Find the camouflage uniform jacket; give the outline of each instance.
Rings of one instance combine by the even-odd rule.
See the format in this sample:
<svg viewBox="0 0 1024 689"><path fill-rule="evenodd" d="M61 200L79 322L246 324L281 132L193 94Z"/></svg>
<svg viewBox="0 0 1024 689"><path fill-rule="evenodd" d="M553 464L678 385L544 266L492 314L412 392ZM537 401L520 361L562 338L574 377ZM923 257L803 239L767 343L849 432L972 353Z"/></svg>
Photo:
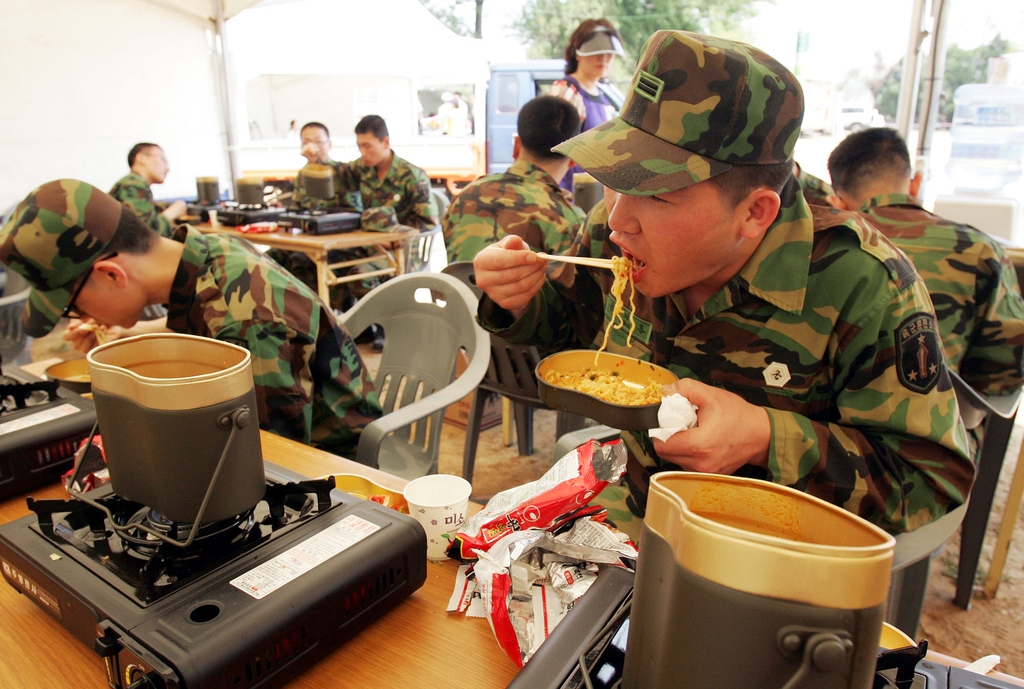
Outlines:
<svg viewBox="0 0 1024 689"><path fill-rule="evenodd" d="M394 208L399 224L423 230L432 229L438 225L437 211L431 196L429 178L423 170L394 154L389 170L383 180L378 179L376 168L367 166L361 157L349 164L346 188L360 190L363 209L387 206Z"/></svg>
<svg viewBox="0 0 1024 689"><path fill-rule="evenodd" d="M535 250L556 254L566 253L585 220L586 214L571 202L571 198L545 170L524 160L518 160L505 172L480 178L464 188L451 204L442 222L449 262L470 261L485 247L509 234L518 235Z"/></svg>
<svg viewBox="0 0 1024 689"><path fill-rule="evenodd" d="M170 295L168 327L177 332L209 337L242 346L250 350L261 428L306 444L311 444L338 455L353 455L362 428L382 414L372 381L349 334L313 292L246 243L224 236L204 235L189 226L179 226L172 238L186 245Z"/></svg>
<svg viewBox="0 0 1024 689"><path fill-rule="evenodd" d="M128 204L145 224L164 237L169 237L173 229L171 221L161 214L154 201L150 185L142 176L134 172L131 172L115 184L108 193L120 202Z"/></svg>
<svg viewBox="0 0 1024 689"><path fill-rule="evenodd" d="M947 362L975 389L988 395L1012 395L1024 382L1024 304L1013 263L999 244L977 229L939 217L922 208L913 197L901 193L872 197L860 209L867 219L909 256L928 288L937 316Z"/></svg>
<svg viewBox="0 0 1024 689"><path fill-rule="evenodd" d="M317 199L308 196L303 185L301 170L296 174L292 196L292 206L304 210L323 210L341 208L350 208L362 212L361 200L359 194L345 186L351 178L348 172L348 164L328 159L324 164L335 169L335 196L328 200Z"/></svg>
<svg viewBox="0 0 1024 689"><path fill-rule="evenodd" d="M829 206L828 200L828 196L836 194L829 183L799 168L799 170L796 176L806 201L812 205Z"/></svg>
<svg viewBox="0 0 1024 689"><path fill-rule="evenodd" d="M767 471L745 466L740 472L800 489L849 510L895 533L917 528L965 502L974 473L927 293L906 257L856 215L807 205L793 178L783 192L784 207L751 258L731 280L690 317L682 292L652 299L636 293L637 330L631 346L625 346L625 330L615 331L608 348L668 367L676 374L728 390L767 410L772 430ZM518 320L486 298L480 302L480 322L513 343L532 342L550 350L599 346L605 315L610 312L611 271L562 264ZM629 510L642 516L649 473L678 467L657 457L647 433L625 434L632 461L627 476ZM619 248L608 240L607 212L602 202L594 208L572 251L583 256L618 256Z"/></svg>

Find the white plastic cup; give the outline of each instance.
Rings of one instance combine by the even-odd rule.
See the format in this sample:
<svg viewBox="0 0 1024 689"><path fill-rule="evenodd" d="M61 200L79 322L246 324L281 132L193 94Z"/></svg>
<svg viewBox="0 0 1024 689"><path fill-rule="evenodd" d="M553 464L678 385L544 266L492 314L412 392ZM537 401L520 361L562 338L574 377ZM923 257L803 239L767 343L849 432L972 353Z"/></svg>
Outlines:
<svg viewBox="0 0 1024 689"><path fill-rule="evenodd" d="M218 213L216 210L209 210L208 213L209 219L209 223L212 228L219 228Z"/></svg>
<svg viewBox="0 0 1024 689"><path fill-rule="evenodd" d="M408 504L410 514L419 522L426 532L427 540L427 559L432 560L443 560L448 559L445 552L450 542L465 520L472 487L470 483L461 477L450 475L436 474L417 478L406 485L403 494Z"/></svg>

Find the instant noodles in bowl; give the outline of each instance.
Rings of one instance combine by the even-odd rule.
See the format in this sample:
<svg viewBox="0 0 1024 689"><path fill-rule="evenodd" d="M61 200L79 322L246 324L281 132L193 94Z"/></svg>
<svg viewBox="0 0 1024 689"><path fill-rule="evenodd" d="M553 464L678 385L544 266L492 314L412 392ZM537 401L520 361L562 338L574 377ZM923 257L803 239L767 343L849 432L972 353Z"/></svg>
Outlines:
<svg viewBox="0 0 1024 689"><path fill-rule="evenodd" d="M536 372L540 397L549 407L578 414L615 428L626 430L644 430L659 427L657 415L661 400L661 386L677 382L677 376L667 369L635 358L604 352L596 353L591 350L571 350L547 357L538 364Z"/></svg>

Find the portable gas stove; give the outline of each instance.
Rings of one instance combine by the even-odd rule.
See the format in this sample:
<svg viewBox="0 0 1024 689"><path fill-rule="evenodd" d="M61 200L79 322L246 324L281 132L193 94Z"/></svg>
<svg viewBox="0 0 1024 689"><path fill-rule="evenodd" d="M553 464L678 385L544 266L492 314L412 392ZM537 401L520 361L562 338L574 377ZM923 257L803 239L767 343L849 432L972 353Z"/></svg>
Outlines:
<svg viewBox="0 0 1024 689"><path fill-rule="evenodd" d="M295 228L307 233L316 235L335 234L359 229L361 225L361 216L358 212L342 210L314 211L290 210L277 218L278 225Z"/></svg>
<svg viewBox="0 0 1024 689"><path fill-rule="evenodd" d="M588 591L582 596L509 685L507 689L583 689L585 685L578 660L582 654L587 665L588 677L594 689L621 689L629 626L629 608L633 587L633 574L621 568L605 568ZM897 671L892 663L885 663L880 656L873 689L1014 689L1012 685L1000 680L914 657L903 663L906 680L898 681ZM731 653L743 653L742 649L736 647ZM728 662L728 658L721 658L716 662ZM917 656L923 655L925 651L919 650Z"/></svg>
<svg viewBox="0 0 1024 689"><path fill-rule="evenodd" d="M145 524L179 540L187 536L193 525L172 524L148 507L119 498L106 485L88 495L111 511L109 516L79 500L28 501L35 514L0 527L0 564L5 578L104 659L111 689L198 689L206 687L279 687L419 588L426 578L425 533L412 518L334 489L334 479L308 480L268 462L266 497L251 511L220 523L204 524L189 549L168 545L142 532L116 536L109 524Z"/></svg>
<svg viewBox="0 0 1024 689"><path fill-rule="evenodd" d="M218 220L221 224L229 226L239 226L253 223L277 221L285 213L285 209L280 207L269 207L261 205L242 205L231 203L224 203L218 211Z"/></svg>
<svg viewBox="0 0 1024 689"><path fill-rule="evenodd" d="M14 366L4 366L0 378L0 499L21 493L36 486L54 481L73 465L74 454L81 440L87 437L96 420L95 410L92 402L60 386L57 381L44 381Z"/></svg>
<svg viewBox="0 0 1024 689"><path fill-rule="evenodd" d="M189 216L199 217L202 222L209 222L209 211L214 210L219 212L227 208L221 201L214 203L190 203L186 205L186 214Z"/></svg>

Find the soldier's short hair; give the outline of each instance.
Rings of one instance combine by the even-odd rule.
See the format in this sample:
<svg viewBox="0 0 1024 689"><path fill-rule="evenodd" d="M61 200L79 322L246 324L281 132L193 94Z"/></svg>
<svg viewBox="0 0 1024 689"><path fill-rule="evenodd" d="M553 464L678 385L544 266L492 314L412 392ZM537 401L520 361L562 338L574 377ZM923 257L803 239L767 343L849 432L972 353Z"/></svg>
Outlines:
<svg viewBox="0 0 1024 689"><path fill-rule="evenodd" d="M897 131L885 127L866 129L849 135L833 150L828 159L828 166L833 188L837 191L858 196L864 183L872 179L909 179L912 175L912 165L907 145Z"/></svg>
<svg viewBox="0 0 1024 689"><path fill-rule="evenodd" d="M753 191L759 188L767 188L777 193L781 191L793 172L793 167L791 163L785 162L765 165L735 165L725 172L710 178L709 182L715 185L724 196L731 206L735 207Z"/></svg>
<svg viewBox="0 0 1024 689"><path fill-rule="evenodd" d="M134 145L130 150L127 157L129 168L133 167L136 159L139 154L151 148L160 148L160 146L154 143L146 142L142 142Z"/></svg>
<svg viewBox="0 0 1024 689"><path fill-rule="evenodd" d="M329 140L330 138L330 134L327 126L319 122L315 121L310 121L303 125L300 129L300 135L305 129L310 128L317 128L322 129Z"/></svg>
<svg viewBox="0 0 1024 689"><path fill-rule="evenodd" d="M360 120L355 127L355 134L361 134L370 133L379 140L389 137L389 132L385 121L380 115L367 115Z"/></svg>
<svg viewBox="0 0 1024 689"><path fill-rule="evenodd" d="M106 249L107 253L113 253L141 255L147 253L155 244L159 236L157 232L144 223L138 215L127 204L122 204L122 209L117 227Z"/></svg>
<svg viewBox="0 0 1024 689"><path fill-rule="evenodd" d="M550 149L580 133L581 124L577 108L564 99L553 96L539 96L526 103L520 111L517 120L517 131L522 146L532 155L541 160L560 160L566 157L562 154L554 152Z"/></svg>

